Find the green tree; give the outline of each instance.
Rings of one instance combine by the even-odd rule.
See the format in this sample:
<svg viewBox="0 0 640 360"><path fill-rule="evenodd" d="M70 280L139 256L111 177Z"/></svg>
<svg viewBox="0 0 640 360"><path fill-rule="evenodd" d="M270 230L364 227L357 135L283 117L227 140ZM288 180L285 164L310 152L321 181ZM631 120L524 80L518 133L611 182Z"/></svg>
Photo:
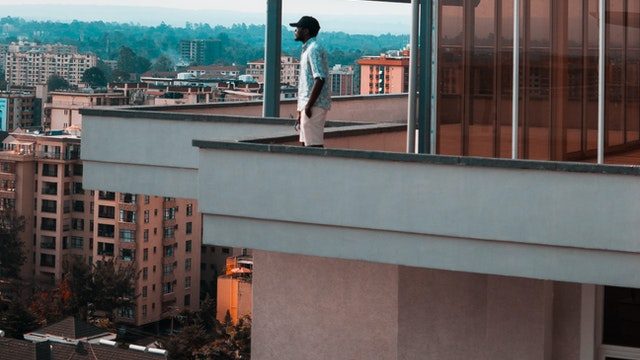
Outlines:
<svg viewBox="0 0 640 360"><path fill-rule="evenodd" d="M93 88L99 87L103 87L107 85L107 80L104 74L100 68L96 67L91 67L84 72L82 77L82 81L86 83Z"/></svg>
<svg viewBox="0 0 640 360"><path fill-rule="evenodd" d="M135 289L135 283L138 277L134 264L124 265L116 263L113 259L99 261L93 266L92 287L92 297L91 302L95 309L106 312L111 318L116 309L133 306L136 298Z"/></svg>
<svg viewBox="0 0 640 360"><path fill-rule="evenodd" d="M165 71L173 71L174 67L174 63L173 62L170 58L165 55L161 55L161 56L157 58L151 67L151 70L156 71L164 72Z"/></svg>
<svg viewBox="0 0 640 360"><path fill-rule="evenodd" d="M244 359L250 359L251 347L251 316L245 316L239 320L237 324L229 324L223 327L221 331L214 341L197 350L197 355L199 359L239 360Z"/></svg>
<svg viewBox="0 0 640 360"><path fill-rule="evenodd" d="M152 66L149 60L141 56L139 56L130 48L124 46L120 48L117 65L117 71L121 74L141 74L148 70Z"/></svg>
<svg viewBox="0 0 640 360"><path fill-rule="evenodd" d="M38 325L35 318L28 309L24 306L20 300L13 300L6 311L0 312L0 329L6 332L6 336L18 339L23 339L23 334L27 333L36 329Z"/></svg>
<svg viewBox="0 0 640 360"><path fill-rule="evenodd" d="M14 279L19 277L20 269L26 259L23 248L23 243L19 237L24 228L24 217L19 216L14 209L4 209L0 211L0 278L12 278Z"/></svg>
<svg viewBox="0 0 640 360"><path fill-rule="evenodd" d="M135 62L136 58L136 55L134 51L128 47L122 46L119 51L117 62L117 71L125 73L134 73L136 68Z"/></svg>
<svg viewBox="0 0 640 360"><path fill-rule="evenodd" d="M107 83L113 80L113 70L111 67L101 60L98 60L96 67L101 70L104 76Z"/></svg>
<svg viewBox="0 0 640 360"><path fill-rule="evenodd" d="M47 83L47 87L49 91L54 91L62 89L66 89L70 88L70 86L69 82L65 79L58 75L52 75L48 78Z"/></svg>
<svg viewBox="0 0 640 360"><path fill-rule="evenodd" d="M79 315L83 320L87 320L89 307L94 302L95 292L94 276L92 267L83 261L82 258L72 258L72 260L66 263L66 271L62 280L65 286L60 288L62 293L66 289L69 293L68 302L65 307L65 313L72 315Z"/></svg>
<svg viewBox="0 0 640 360"><path fill-rule="evenodd" d="M194 324L183 327L179 332L179 333L168 338L160 341L162 347L167 350L170 359L175 360L191 360L200 359L199 350L204 347L213 340L211 334L207 333L203 327Z"/></svg>

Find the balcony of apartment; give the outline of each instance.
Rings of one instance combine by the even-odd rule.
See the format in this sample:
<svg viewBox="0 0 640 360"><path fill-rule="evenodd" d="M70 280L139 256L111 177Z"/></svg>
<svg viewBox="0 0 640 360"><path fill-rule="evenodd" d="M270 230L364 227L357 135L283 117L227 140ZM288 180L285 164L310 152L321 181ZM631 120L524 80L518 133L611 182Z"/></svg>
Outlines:
<svg viewBox="0 0 640 360"><path fill-rule="evenodd" d="M8 166L4 167L0 167L0 181L5 180L11 181L15 181L16 177L15 171L15 167L11 166Z"/></svg>
<svg viewBox="0 0 640 360"><path fill-rule="evenodd" d="M133 194L125 193L120 193L119 196L119 203L121 207L121 208L128 207L126 210L135 210L135 206L137 203L137 195Z"/></svg>
<svg viewBox="0 0 640 360"><path fill-rule="evenodd" d="M259 104L246 104L95 110L84 111L85 150L83 154L86 187L113 191L147 193L197 199L204 218L204 239L216 239L216 245L457 271L619 286L640 286L640 252L636 228L640 220L640 168L632 166L451 156L405 154L407 128L397 121L406 114L406 95L338 98L330 117L341 120L327 123L325 149L290 146L297 143L292 120L257 117ZM280 112L286 116L294 104L283 103ZM154 146L161 135L171 147ZM138 147L158 149L154 152L133 151ZM111 133L123 134L122 138L100 136Z"/></svg>
<svg viewBox="0 0 640 360"><path fill-rule="evenodd" d="M1 189L0 187L0 198L7 199L15 199L16 197L15 189Z"/></svg>

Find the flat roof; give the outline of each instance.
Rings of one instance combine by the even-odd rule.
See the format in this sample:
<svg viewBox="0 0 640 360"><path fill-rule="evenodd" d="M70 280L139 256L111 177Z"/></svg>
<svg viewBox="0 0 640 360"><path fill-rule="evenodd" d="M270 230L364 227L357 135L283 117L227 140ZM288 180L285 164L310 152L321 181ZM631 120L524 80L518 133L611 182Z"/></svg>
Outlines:
<svg viewBox="0 0 640 360"><path fill-rule="evenodd" d="M322 148L316 148L266 143L213 141L193 140L192 145L204 149L230 150L252 152L282 154L291 154L307 156L361 159L384 161L418 163L436 165L484 167L510 169L533 170L601 174L640 176L640 165L621 165L609 164L601 165L589 163L527 160L518 160L495 158L416 154L391 152Z"/></svg>

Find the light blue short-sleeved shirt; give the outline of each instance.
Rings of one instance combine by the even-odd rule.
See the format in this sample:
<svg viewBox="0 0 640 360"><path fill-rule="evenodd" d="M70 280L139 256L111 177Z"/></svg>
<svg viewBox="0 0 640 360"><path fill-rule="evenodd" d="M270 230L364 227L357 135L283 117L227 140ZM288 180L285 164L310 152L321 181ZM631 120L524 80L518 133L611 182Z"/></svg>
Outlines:
<svg viewBox="0 0 640 360"><path fill-rule="evenodd" d="M300 71L298 89L298 102L297 109L300 111L304 110L312 91L314 79L319 78L324 79L325 83L317 100L314 105L321 108L329 110L331 107L331 101L329 79L328 55L325 49L317 42L316 38L311 38L303 45L300 63Z"/></svg>

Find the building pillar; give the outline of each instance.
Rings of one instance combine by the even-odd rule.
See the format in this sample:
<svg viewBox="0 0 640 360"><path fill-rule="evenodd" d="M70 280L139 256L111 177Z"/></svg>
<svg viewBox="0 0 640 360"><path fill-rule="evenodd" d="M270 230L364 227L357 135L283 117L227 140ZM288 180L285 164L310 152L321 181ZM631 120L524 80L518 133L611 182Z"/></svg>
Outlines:
<svg viewBox="0 0 640 360"><path fill-rule="evenodd" d="M267 18L265 40L265 63L263 97L263 117L279 117L280 113L280 71L281 67L282 9L282 0L267 0Z"/></svg>
<svg viewBox="0 0 640 360"><path fill-rule="evenodd" d="M431 119L432 111L431 107L432 95L432 89L433 69L432 65L433 61L433 13L433 0L421 0L420 9L420 32L419 81L418 116L418 126L419 130L418 147L418 153L431 153L431 137L432 131L431 127L432 123Z"/></svg>
<svg viewBox="0 0 640 360"><path fill-rule="evenodd" d="M410 53L409 76L408 106L407 125L407 153L415 153L416 136L415 132L416 128L416 124L417 104L416 99L418 91L418 56L418 52L420 16L420 0L412 0L411 16L412 20L412 24L410 38Z"/></svg>

